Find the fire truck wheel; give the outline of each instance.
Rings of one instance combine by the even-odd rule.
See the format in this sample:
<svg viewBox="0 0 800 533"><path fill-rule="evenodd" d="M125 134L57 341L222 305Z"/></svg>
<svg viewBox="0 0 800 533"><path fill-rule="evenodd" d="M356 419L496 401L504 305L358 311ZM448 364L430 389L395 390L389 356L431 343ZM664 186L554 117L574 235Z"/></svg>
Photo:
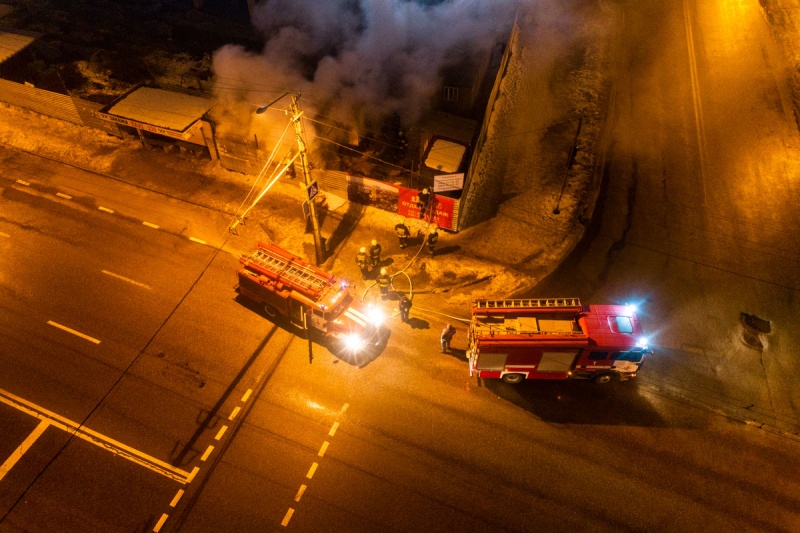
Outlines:
<svg viewBox="0 0 800 533"><path fill-rule="evenodd" d="M616 381L619 379L617 375L613 373L603 373L599 374L592 379L593 382L599 384L605 384Z"/></svg>
<svg viewBox="0 0 800 533"><path fill-rule="evenodd" d="M502 376L503 381L510 384L517 384L523 381L525 378L523 374L513 373L511 374L506 374Z"/></svg>
<svg viewBox="0 0 800 533"><path fill-rule="evenodd" d="M269 304L265 304L264 306L264 310L267 315L271 318L275 318L278 314L276 308Z"/></svg>

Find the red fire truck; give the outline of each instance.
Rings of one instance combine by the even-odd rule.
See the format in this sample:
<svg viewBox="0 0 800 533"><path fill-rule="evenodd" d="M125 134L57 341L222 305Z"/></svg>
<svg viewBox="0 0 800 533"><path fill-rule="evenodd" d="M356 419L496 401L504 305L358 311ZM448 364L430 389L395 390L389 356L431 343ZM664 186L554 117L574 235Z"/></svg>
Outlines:
<svg viewBox="0 0 800 533"><path fill-rule="evenodd" d="M641 333L639 321L632 306L618 305L582 305L578 298L542 298L538 299L476 300L472 301L467 355L469 359L470 373L482 378L500 378L509 383L518 383L525 379L588 379L598 383L626 380L635 377L646 356L652 353Z"/></svg>
<svg viewBox="0 0 800 533"><path fill-rule="evenodd" d="M238 271L238 284L236 289L240 294L261 305L268 316L285 315L294 325L320 331L329 342L352 351L359 351L369 344L378 344L380 340L380 331L382 316L378 308L369 307L353 297L347 284L339 282L332 275L273 244L258 243L256 249L249 253L243 254L239 261L242 266Z"/></svg>

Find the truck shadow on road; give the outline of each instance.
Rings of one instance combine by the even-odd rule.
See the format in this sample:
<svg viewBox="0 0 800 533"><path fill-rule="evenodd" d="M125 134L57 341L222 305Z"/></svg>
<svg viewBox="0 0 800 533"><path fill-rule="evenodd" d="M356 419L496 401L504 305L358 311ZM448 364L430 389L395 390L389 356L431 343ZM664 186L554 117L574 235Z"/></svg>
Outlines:
<svg viewBox="0 0 800 533"><path fill-rule="evenodd" d="M637 381L600 385L584 381L525 381L517 385L507 384L500 380L482 380L482 385L500 397L526 410L546 422L570 424L614 425L649 427L678 427L698 429L698 421L682 417L680 422L665 420L647 396L640 393Z"/></svg>

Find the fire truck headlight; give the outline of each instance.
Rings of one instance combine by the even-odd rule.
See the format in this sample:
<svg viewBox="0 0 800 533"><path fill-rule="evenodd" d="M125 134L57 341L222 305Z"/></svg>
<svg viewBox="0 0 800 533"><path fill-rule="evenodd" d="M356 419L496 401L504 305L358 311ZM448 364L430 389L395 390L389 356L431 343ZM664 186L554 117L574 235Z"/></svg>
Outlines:
<svg viewBox="0 0 800 533"><path fill-rule="evenodd" d="M348 334L344 339L346 349L352 352L357 352L362 350L366 344L359 334Z"/></svg>
<svg viewBox="0 0 800 533"><path fill-rule="evenodd" d="M636 344L638 348L647 349L648 347L648 339L645 337L640 337Z"/></svg>

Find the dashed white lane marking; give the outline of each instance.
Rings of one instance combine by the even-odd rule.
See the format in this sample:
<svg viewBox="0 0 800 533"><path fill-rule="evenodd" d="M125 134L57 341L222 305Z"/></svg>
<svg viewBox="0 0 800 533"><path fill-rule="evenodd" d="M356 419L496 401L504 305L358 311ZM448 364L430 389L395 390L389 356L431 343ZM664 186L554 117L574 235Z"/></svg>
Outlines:
<svg viewBox="0 0 800 533"><path fill-rule="evenodd" d="M236 406L232 411L228 418L229 418L229 420L233 421L240 411L241 409L240 407Z"/></svg>
<svg viewBox="0 0 800 533"><path fill-rule="evenodd" d="M349 403L344 403L341 409L340 410L339 415L342 415L348 408L349 407Z"/></svg>
<svg viewBox="0 0 800 533"><path fill-rule="evenodd" d="M306 485L302 484L299 489L294 498L295 502L299 502L303 495L307 487Z"/></svg>
<svg viewBox="0 0 800 533"><path fill-rule="evenodd" d="M330 436L334 436L339 426L339 422L337 421L335 422L334 422L328 434Z"/></svg>
<svg viewBox="0 0 800 533"><path fill-rule="evenodd" d="M101 206L100 207L99 205L98 210L111 214L115 213L114 212L114 210Z"/></svg>
<svg viewBox="0 0 800 533"><path fill-rule="evenodd" d="M100 271L105 274L116 278L131 284L150 290L153 288L145 284L106 270Z"/></svg>
<svg viewBox="0 0 800 533"><path fill-rule="evenodd" d="M214 445L209 445L206 450L202 456L200 460L202 461L206 461L214 449Z"/></svg>
<svg viewBox="0 0 800 533"><path fill-rule="evenodd" d="M282 526L287 526L294 512L294 509L290 508L289 508L281 523Z"/></svg>
<svg viewBox="0 0 800 533"><path fill-rule="evenodd" d="M252 393L252 389L248 389L244 394L241 399L241 402L246 402Z"/></svg>
<svg viewBox="0 0 800 533"><path fill-rule="evenodd" d="M199 471L199 467L195 466L192 471L188 476L186 479L187 484L191 482L196 476Z"/></svg>
<svg viewBox="0 0 800 533"><path fill-rule="evenodd" d="M69 200L71 200L73 197L69 195L62 193L59 192L55 194L57 196L64 199Z"/></svg>
<svg viewBox="0 0 800 533"><path fill-rule="evenodd" d="M184 493L184 489L179 489L173 499L170 503L170 507L175 507L180 500Z"/></svg>
<svg viewBox="0 0 800 533"><path fill-rule="evenodd" d="M215 440L220 440L221 438L227 430L228 428L228 426L222 426L215 437Z"/></svg>
<svg viewBox="0 0 800 533"><path fill-rule="evenodd" d="M24 180L18 179L17 178L16 183L25 186L30 186L30 183Z"/></svg>
<svg viewBox="0 0 800 533"><path fill-rule="evenodd" d="M205 245L208 243L204 240L198 238L192 237L189 238L190 241Z"/></svg>
<svg viewBox="0 0 800 533"><path fill-rule="evenodd" d="M154 532L158 533L166 521L168 517L167 513L162 514L162 515L157 523L153 529Z"/></svg>
<svg viewBox="0 0 800 533"><path fill-rule="evenodd" d="M309 470L306 475L307 479L312 479L313 476L318 466L318 463L314 462L313 462Z"/></svg>
<svg viewBox="0 0 800 533"><path fill-rule="evenodd" d="M84 339L95 344L100 344L101 341L99 340L84 334L65 326L52 321L48 321L47 324L55 327Z"/></svg>
<svg viewBox="0 0 800 533"><path fill-rule="evenodd" d="M329 443L328 441L324 441L318 453L319 458L320 457L323 457L329 445Z"/></svg>
<svg viewBox="0 0 800 533"><path fill-rule="evenodd" d="M157 225L146 221L143 221L142 224L153 229L158 229L161 227Z"/></svg>
<svg viewBox="0 0 800 533"><path fill-rule="evenodd" d="M0 237L10 238L10 235L3 232L0 232Z"/></svg>
<svg viewBox="0 0 800 533"><path fill-rule="evenodd" d="M42 434L50 424L48 420L40 420L39 424L6 460L0 467L0 481L2 479Z"/></svg>

